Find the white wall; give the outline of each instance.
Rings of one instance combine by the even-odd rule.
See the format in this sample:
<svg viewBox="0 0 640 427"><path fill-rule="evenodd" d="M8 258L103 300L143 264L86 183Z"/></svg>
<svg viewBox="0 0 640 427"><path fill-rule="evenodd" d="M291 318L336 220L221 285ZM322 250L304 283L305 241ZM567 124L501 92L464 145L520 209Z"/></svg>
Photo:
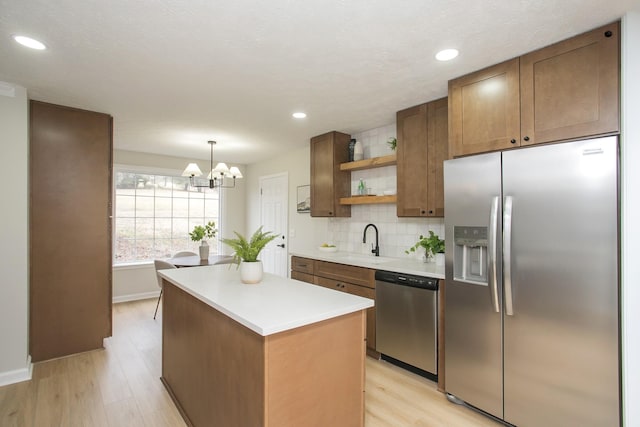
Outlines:
<svg viewBox="0 0 640 427"><path fill-rule="evenodd" d="M133 266L113 267L113 295L114 303L134 299L156 297L159 291L154 268L152 264ZM217 238L233 236L234 229L244 233L245 222L246 202L245 192L246 179L242 178L236 181L236 189L222 189L221 223L220 232ZM201 170L207 170L210 166L208 161L120 150L114 150L114 164L123 165L140 166L159 169L183 170L189 162L196 162ZM230 253L227 245L220 245L220 253ZM246 169L245 165L237 165L244 174Z"/></svg>
<svg viewBox="0 0 640 427"><path fill-rule="evenodd" d="M313 248L317 240L316 236L326 233L327 220L323 218L311 218L309 213L297 213L296 209L297 187L310 184L310 152L309 141L302 145L300 149L281 154L271 159L248 166L246 176L246 203L247 215L246 231L251 233L260 226L260 196L259 181L260 177L286 172L288 173L289 193L288 213L289 227L289 234L287 240L289 251L306 250Z"/></svg>
<svg viewBox="0 0 640 427"><path fill-rule="evenodd" d="M2 220L0 224L0 309L0 385L26 380L30 378L30 365L28 357L28 120L28 105L26 89L0 81L0 140L2 144L2 166L0 170L0 182L3 188L3 197Z"/></svg>
<svg viewBox="0 0 640 427"><path fill-rule="evenodd" d="M627 14L623 20L622 49L622 165L621 199L622 233L622 319L623 394L623 415L626 426L640 426L640 420L640 341L640 267L640 179L640 85L640 5L636 3L635 10Z"/></svg>

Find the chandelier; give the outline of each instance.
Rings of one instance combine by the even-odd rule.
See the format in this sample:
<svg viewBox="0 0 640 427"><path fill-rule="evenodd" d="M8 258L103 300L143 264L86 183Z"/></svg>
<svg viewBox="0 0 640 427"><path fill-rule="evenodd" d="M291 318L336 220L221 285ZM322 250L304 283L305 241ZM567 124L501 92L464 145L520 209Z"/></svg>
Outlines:
<svg viewBox="0 0 640 427"><path fill-rule="evenodd" d="M203 175L201 171L196 163L189 163L181 175L189 178L191 187L207 187L211 189L220 188L231 188L235 187L236 178L239 179L243 177L239 169L235 166L230 168L224 163L218 163L214 169L213 164L213 151L216 141L209 140L208 143L211 147L210 164L210 171L207 178L210 182L206 185L196 185L195 178ZM233 178L233 185L224 185L224 178Z"/></svg>

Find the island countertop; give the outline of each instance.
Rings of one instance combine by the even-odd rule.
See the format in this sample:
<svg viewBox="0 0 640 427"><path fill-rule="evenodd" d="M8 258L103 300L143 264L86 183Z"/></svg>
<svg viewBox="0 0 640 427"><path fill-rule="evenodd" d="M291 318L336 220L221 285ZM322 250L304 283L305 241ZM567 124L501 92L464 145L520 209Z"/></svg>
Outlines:
<svg viewBox="0 0 640 427"><path fill-rule="evenodd" d="M213 266L163 270L159 271L160 276L191 295L253 331L263 336L274 334L369 308L374 305L373 300L266 273L259 284L242 284L236 266L222 265Z"/></svg>

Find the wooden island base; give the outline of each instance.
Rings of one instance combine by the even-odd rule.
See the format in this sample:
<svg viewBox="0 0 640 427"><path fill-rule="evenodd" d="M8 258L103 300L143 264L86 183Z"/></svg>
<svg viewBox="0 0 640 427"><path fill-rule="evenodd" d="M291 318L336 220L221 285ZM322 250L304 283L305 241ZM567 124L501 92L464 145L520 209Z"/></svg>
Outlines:
<svg viewBox="0 0 640 427"><path fill-rule="evenodd" d="M235 426L308 427L343 426L364 426L364 375L366 318L363 310L271 335L263 336L254 332L164 279L162 371L162 380L189 426Z"/></svg>

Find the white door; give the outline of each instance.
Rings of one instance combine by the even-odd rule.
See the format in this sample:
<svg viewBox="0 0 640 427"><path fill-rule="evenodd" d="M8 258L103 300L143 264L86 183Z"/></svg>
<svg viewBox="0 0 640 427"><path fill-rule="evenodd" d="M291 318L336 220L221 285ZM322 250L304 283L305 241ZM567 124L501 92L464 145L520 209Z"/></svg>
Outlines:
<svg viewBox="0 0 640 427"><path fill-rule="evenodd" d="M281 174L273 175L260 178L259 182L260 186L261 208L261 223L263 226L263 231L271 231L279 235L276 239L269 243L261 253L260 259L263 263L264 271L284 277L288 277L287 242L288 218L288 176L286 172Z"/></svg>

